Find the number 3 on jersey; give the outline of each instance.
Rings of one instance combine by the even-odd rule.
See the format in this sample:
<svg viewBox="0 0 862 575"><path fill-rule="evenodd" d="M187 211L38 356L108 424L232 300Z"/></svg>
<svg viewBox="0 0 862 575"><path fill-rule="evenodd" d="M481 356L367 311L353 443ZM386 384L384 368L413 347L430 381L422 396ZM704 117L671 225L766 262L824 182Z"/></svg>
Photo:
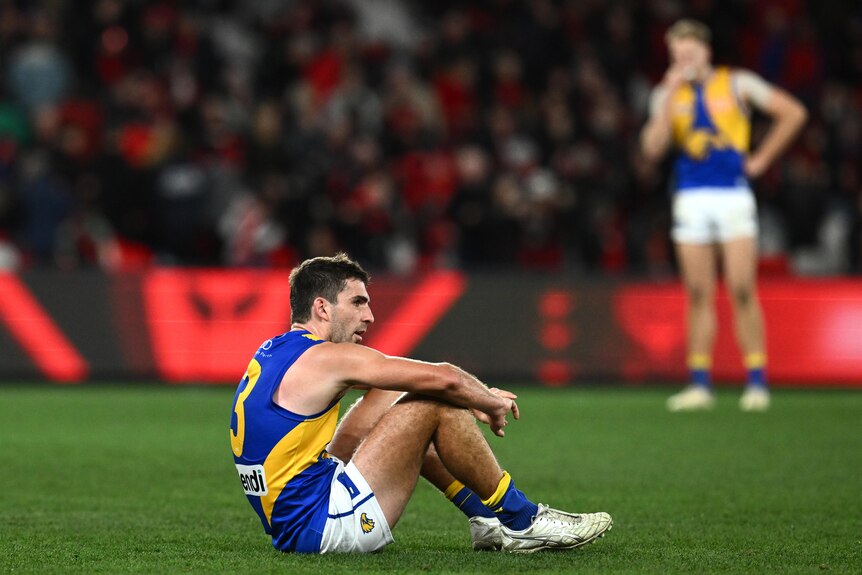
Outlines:
<svg viewBox="0 0 862 575"><path fill-rule="evenodd" d="M230 433L231 444L234 455L238 457L242 455L244 442L245 422L244 402L251 393L255 386L261 373L261 367L257 360L252 359L243 377L246 382L245 389L238 396L235 404L234 411L236 418L236 433L231 428Z"/></svg>

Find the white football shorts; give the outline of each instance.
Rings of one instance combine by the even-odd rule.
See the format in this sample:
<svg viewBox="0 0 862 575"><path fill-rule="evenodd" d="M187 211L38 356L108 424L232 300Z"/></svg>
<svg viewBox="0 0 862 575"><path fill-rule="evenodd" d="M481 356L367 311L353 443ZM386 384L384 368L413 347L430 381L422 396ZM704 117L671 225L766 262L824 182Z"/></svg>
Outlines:
<svg viewBox="0 0 862 575"><path fill-rule="evenodd" d="M320 553L374 552L394 541L388 524L373 492L359 471L351 461L345 466L339 459L333 457L339 464L332 480L328 515L321 541Z"/></svg>
<svg viewBox="0 0 862 575"><path fill-rule="evenodd" d="M747 186L729 189L705 188L688 189L676 192L673 201L673 218L672 239L678 243L705 244L716 242L722 243L734 239L741 238L756 237L758 233L758 224L756 202L753 194Z"/></svg>

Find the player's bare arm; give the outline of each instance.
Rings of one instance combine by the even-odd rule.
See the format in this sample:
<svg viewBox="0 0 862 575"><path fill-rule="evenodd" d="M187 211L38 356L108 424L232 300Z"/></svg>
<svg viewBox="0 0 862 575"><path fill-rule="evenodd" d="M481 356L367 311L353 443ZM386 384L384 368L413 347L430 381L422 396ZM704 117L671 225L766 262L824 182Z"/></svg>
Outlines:
<svg viewBox="0 0 862 575"><path fill-rule="evenodd" d="M794 97L780 88L773 87L770 95L763 106L759 107L760 111L771 117L772 125L761 143L747 158L745 166L746 175L752 178L756 178L766 172L772 164L791 143L802 128L807 119L807 112L804 106Z"/></svg>
<svg viewBox="0 0 862 575"><path fill-rule="evenodd" d="M473 376L457 367L444 363L432 363L400 357L388 356L370 348L349 343L321 345L309 350L295 367L312 366L319 376L317 380L335 395L342 393L349 387L368 386L377 389L410 392L436 398L458 406L470 409L498 435L503 436L502 428L507 424L506 415L511 411L514 417L519 417L513 394L499 390L495 393Z"/></svg>
<svg viewBox="0 0 862 575"><path fill-rule="evenodd" d="M352 385L367 385L373 388L411 392L436 398L458 406L470 409L482 421L488 424L494 433L500 436L504 435L503 429L507 424L506 415L511 411L516 419L519 415L517 406L509 393L498 394L491 391L475 377L461 369L448 363L432 363L400 357L387 356L375 350L354 345L338 357L342 361L347 380Z"/></svg>
<svg viewBox="0 0 862 575"><path fill-rule="evenodd" d="M659 104L651 111L650 116L641 133L640 143L642 153L647 160L654 162L661 160L671 147L672 138L671 117L670 111L671 101L670 95L684 82L690 73L684 64L673 64L667 71L661 83L658 87Z"/></svg>

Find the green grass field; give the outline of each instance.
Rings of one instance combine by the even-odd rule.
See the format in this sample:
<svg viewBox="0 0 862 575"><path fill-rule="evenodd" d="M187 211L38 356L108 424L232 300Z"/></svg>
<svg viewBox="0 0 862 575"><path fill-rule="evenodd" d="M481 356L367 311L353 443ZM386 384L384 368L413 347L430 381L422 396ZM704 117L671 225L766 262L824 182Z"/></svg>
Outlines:
<svg viewBox="0 0 862 575"><path fill-rule="evenodd" d="M0 426L4 459L0 472L0 568L3 572L64 573L419 573L709 573L862 573L862 393L843 391L777 391L768 414L743 414L736 407L736 391L721 391L715 412L700 414L667 414L662 406L669 389L596 388L559 390L512 388L520 395L521 421L508 426L506 439L490 438L504 467L511 472L519 487L535 500L573 511L608 510L615 518L614 530L596 544L571 552L518 556L470 551L466 519L423 481L394 531L396 543L380 553L366 556L292 556L275 552L243 495L230 455L227 428L233 389L154 386L4 386L0 387Z"/></svg>

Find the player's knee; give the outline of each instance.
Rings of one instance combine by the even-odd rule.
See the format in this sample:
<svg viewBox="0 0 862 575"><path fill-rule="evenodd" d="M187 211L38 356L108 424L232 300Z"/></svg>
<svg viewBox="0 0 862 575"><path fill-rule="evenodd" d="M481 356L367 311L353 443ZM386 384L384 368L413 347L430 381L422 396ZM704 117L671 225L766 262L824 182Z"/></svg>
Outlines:
<svg viewBox="0 0 862 575"><path fill-rule="evenodd" d="M472 415L468 410L428 396L412 393L408 393L398 400L397 404L404 406L412 411L421 412L426 421L434 421L438 425L447 419L451 421L454 418L461 418L472 419Z"/></svg>
<svg viewBox="0 0 862 575"><path fill-rule="evenodd" d="M439 413L441 424L455 426L459 427L467 423L472 424L474 420L474 417L470 411L465 408L458 407L447 403L440 404Z"/></svg>
<svg viewBox="0 0 862 575"><path fill-rule="evenodd" d="M737 306L744 307L751 305L754 297L754 290L749 286L735 286L730 289L732 297Z"/></svg>
<svg viewBox="0 0 862 575"><path fill-rule="evenodd" d="M713 294L713 290L710 289L703 286L692 284L687 284L687 291L689 299L692 306L697 307L709 305L712 299Z"/></svg>
<svg viewBox="0 0 862 575"><path fill-rule="evenodd" d="M446 411L455 408L450 404L446 403L429 396L413 393L406 393L395 403L401 410L405 409L412 413L421 414L421 417L430 422L439 422Z"/></svg>
<svg viewBox="0 0 862 575"><path fill-rule="evenodd" d="M404 394L396 401L395 405L406 405L417 406L416 409L428 409L433 407L440 402L429 396L416 393L409 392Z"/></svg>

